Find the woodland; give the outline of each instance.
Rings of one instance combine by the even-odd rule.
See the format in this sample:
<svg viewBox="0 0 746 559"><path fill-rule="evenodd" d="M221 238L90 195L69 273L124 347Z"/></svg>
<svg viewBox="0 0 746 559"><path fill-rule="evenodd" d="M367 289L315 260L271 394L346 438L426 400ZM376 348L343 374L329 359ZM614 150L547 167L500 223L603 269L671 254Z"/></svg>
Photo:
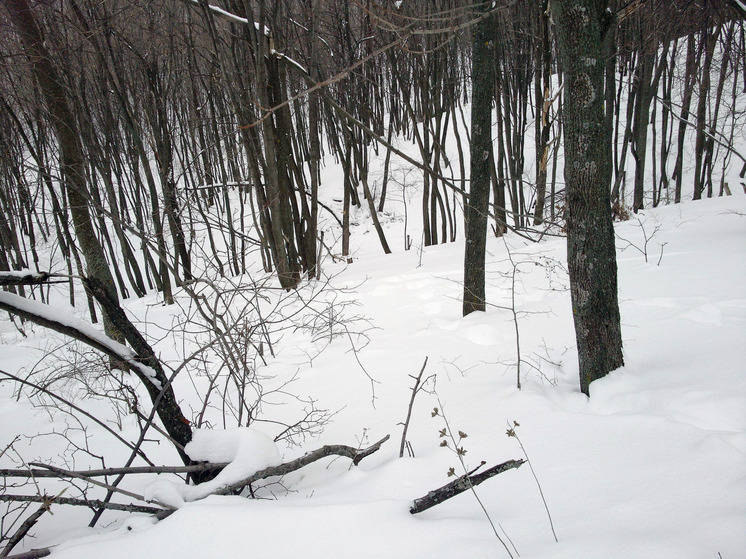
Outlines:
<svg viewBox="0 0 746 559"><path fill-rule="evenodd" d="M38 325L81 344L42 375L7 369L0 357L0 383L96 428L103 428L120 441L126 459L100 460L100 468L83 470L37 462L3 468L1 556L9 556L52 505L72 504L92 510L91 527L110 509L167 517L175 508L158 501L121 505L116 497L132 497L119 483L138 470L179 473L197 486L217 480L227 464L192 457L185 449L198 429L273 424L273 439L297 446L321 431L334 415L293 392L291 384L269 382L263 373L289 331L344 338L357 358L360 325L348 293L333 286L327 271L340 263L355 267L356 219L363 214L379 251L388 255L467 240L463 264L463 314L485 310L485 244L488 238L518 238L534 244L568 236L568 263L580 365L580 390L588 396L590 382L623 365L612 222L633 220L649 209L746 192L746 106L746 6L738 0L502 0L478 3L449 0L5 0L0 13L0 307L15 336L26 337ZM282 476L330 455L346 457L356 464L382 447L383 439L356 447L331 444L286 463L270 463L215 487L211 494L246 494L258 480ZM134 319L128 304L152 296L173 313L171 329L192 337L171 360L153 348L167 336ZM444 499L524 463L514 459L479 473L467 471L443 491ZM406 180L417 186L417 200L404 210L404 238L393 238L387 226ZM86 487L74 496L41 494L35 478L73 479ZM175 379L201 375L204 380L197 404L185 409ZM574 154L589 149L602 177L585 189ZM169 445L181 466L157 464L143 449L153 437ZM297 414L274 420L269 403L279 394L291 394ZM584 55L572 26L593 18L592 54ZM106 403L112 417L99 419L71 395L79 392ZM589 105L595 112L598 136L585 136L582 117ZM138 440L120 436L122 420L136 423ZM411 392L409 412L425 378L426 360ZM15 456L14 441L0 440L0 455ZM597 234L608 251L580 247ZM592 68L594 86L586 85L578 65ZM338 180L324 179L329 168L339 168ZM399 456L405 453L408 414Z"/></svg>

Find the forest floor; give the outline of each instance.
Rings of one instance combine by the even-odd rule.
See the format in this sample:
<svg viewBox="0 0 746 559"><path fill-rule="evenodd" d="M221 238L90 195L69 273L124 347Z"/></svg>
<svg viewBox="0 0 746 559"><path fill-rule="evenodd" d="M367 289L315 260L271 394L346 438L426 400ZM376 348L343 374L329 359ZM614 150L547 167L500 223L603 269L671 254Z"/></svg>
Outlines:
<svg viewBox="0 0 746 559"><path fill-rule="evenodd" d="M147 515L106 513L95 529L84 528L90 519L89 510L57 506L36 525L25 549L54 545L51 558L242 558L455 558L509 557L490 523L515 558L571 558L740 559L746 553L746 195L648 209L616 225L625 366L591 385L590 399L580 394L563 238L545 238L537 244L513 235L488 239L488 312L461 317L463 241L423 248L418 241L406 252L402 217L389 216L384 224L395 254L383 255L364 212L353 216L353 264L324 262L331 319L286 331L261 374L277 384L295 378L287 390L334 414L320 433L266 450L266 440L251 431L230 431L202 453L254 462L252 467L289 460L327 443L366 447L389 433L392 439L355 467L345 458L327 458L255 490L259 499L223 495L186 503L176 490L177 512L159 523ZM97 464L83 451L70 453L69 441L48 433L77 427L56 412L33 406L7 382L0 383L0 448L20 436L0 465L17 468L19 460L52 459L81 468ZM1 368L27 375L52 366L36 362L52 347L60 359L75 361L74 352L59 338L33 326L23 338L5 317L0 324ZM473 495L467 492L416 516L408 513L412 501L451 480L446 473L523 458L531 462L484 482ZM125 304L167 361L190 349L172 326L177 309L160 305L155 294ZM165 489L176 476L132 476L125 485L130 491L168 498ZM427 357L424 388L415 399L407 438L414 456L399 457L400 440L414 381ZM116 466L124 453L93 425L86 433L94 453L106 456L106 466ZM174 387L186 410L199 409L199 383L179 377ZM148 451L157 462L178 464L174 450L152 443ZM137 437L136 421L124 415L121 429L126 438ZM69 388L82 407L105 405ZM262 417L271 420L286 413L282 406L267 406ZM443 427L469 436L458 441L440 437ZM276 425L257 422L253 428L274 437ZM506 433L514 424L520 442ZM548 511L559 541L554 542ZM519 359L521 390L516 386Z"/></svg>

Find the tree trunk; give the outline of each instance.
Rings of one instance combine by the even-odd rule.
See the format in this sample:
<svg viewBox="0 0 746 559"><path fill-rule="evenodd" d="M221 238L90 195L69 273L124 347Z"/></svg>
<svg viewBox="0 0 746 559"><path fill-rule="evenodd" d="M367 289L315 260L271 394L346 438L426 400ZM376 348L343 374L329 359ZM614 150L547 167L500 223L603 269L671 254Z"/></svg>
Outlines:
<svg viewBox="0 0 746 559"><path fill-rule="evenodd" d="M118 301L116 287L103 250L95 231L89 211L88 192L86 187L84 159L80 136L73 113L66 98L60 75L52 63L52 59L44 43L44 39L27 0L8 0L7 5L12 20L21 37L26 53L32 64L33 72L50 113L59 144L61 169L70 211L78 242L86 262L87 274L101 283L114 301ZM108 314L104 312L104 325L107 335L123 342L123 337L109 319Z"/></svg>
<svg viewBox="0 0 746 559"><path fill-rule="evenodd" d="M534 225L539 225L543 222L544 206L545 208L548 157L550 148L549 139L551 128L551 123L549 119L549 110L551 106L551 45L549 35L549 25L548 0L542 0L539 16L539 25L541 38L538 42L535 64L535 98L536 140L537 144L536 155L536 203L534 211Z"/></svg>
<svg viewBox="0 0 746 559"><path fill-rule="evenodd" d="M560 59L567 89L564 100L565 162L565 177L567 193L566 227L568 238L568 264L571 287L571 296L579 360L581 392L588 394L590 383L623 365L621 330L617 294L617 266L609 191L612 167L608 150L611 134L604 117L604 70L602 41L609 23L604 21L606 4L605 0L555 0L552 9L558 36Z"/></svg>
<svg viewBox="0 0 746 559"><path fill-rule="evenodd" d="M476 311L485 311L485 257L490 185L490 156L492 136L492 87L494 79L491 71L494 67L492 63L493 46L489 27L493 23L486 19L476 24L473 29L471 134L470 153L470 184L468 201L466 209L463 311L464 316Z"/></svg>

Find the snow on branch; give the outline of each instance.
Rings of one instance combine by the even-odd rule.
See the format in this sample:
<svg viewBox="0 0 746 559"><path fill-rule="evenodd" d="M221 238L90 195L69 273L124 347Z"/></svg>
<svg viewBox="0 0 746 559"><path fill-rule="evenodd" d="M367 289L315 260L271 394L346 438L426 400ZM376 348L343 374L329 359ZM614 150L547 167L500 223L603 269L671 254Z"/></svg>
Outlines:
<svg viewBox="0 0 746 559"><path fill-rule="evenodd" d="M207 8L211 11L217 15L238 23L248 25L248 19L239 16L225 10L217 6L207 4ZM202 3L198 0L186 0L190 3L201 7Z"/></svg>
<svg viewBox="0 0 746 559"><path fill-rule="evenodd" d="M0 286L4 287L8 286L25 285L34 285L48 283L51 276L48 272L35 272L29 269L22 269L24 270L12 271L0 271Z"/></svg>
<svg viewBox="0 0 746 559"><path fill-rule="evenodd" d="M374 444L364 449L357 448L344 445L326 445L313 451L309 452L295 460L261 470L242 480L217 490L214 494L223 495L230 494L247 486L259 480L277 476L282 476L297 470L322 458L329 456L340 456L350 458L354 465L358 465L362 459L377 451L391 437L387 435Z"/></svg>
<svg viewBox="0 0 746 559"><path fill-rule="evenodd" d="M279 59L285 60L290 64L294 66L303 73L307 75L311 74L298 62L285 54L274 49L271 49L271 53Z"/></svg>
<svg viewBox="0 0 746 559"><path fill-rule="evenodd" d="M12 293L1 291L0 296L0 309L4 310L78 340L98 350L115 359L126 363L136 370L160 390L162 386L154 370L140 361L140 357L130 348L110 338L90 324L71 316L70 313L33 300L28 299Z"/></svg>
<svg viewBox="0 0 746 559"><path fill-rule="evenodd" d="M248 19L235 14L217 6L211 4L207 4L207 9L216 15L231 21L245 25L249 25L250 23ZM202 2L199 0L183 0L197 6L202 6ZM263 31L265 36L270 36L270 29L265 25ZM256 30L259 31L261 27L260 23L256 22L253 22Z"/></svg>

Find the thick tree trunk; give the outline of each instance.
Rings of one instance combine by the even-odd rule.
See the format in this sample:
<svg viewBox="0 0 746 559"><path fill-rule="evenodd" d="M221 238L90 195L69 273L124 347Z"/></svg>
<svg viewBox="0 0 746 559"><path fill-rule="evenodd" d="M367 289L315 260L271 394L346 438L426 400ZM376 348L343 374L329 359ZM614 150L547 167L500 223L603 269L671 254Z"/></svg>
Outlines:
<svg viewBox="0 0 746 559"><path fill-rule="evenodd" d="M486 19L475 24L473 34L471 135L470 154L471 160L469 197L466 209L466 234L464 271L463 316L475 311L485 311L485 258L490 182L490 166L492 110L492 87L494 79L491 71L494 67L492 63L493 46L489 26L493 23Z"/></svg>
<svg viewBox="0 0 746 559"><path fill-rule="evenodd" d="M565 74L566 93L564 101L565 160L565 176L567 195L568 268L570 276L572 305L578 349L581 391L588 395L590 383L623 365L621 330L617 294L617 267L609 191L612 167L607 146L612 134L604 118L604 70L602 41L608 22L604 23L606 0L555 0L552 7L559 43L560 60Z"/></svg>

